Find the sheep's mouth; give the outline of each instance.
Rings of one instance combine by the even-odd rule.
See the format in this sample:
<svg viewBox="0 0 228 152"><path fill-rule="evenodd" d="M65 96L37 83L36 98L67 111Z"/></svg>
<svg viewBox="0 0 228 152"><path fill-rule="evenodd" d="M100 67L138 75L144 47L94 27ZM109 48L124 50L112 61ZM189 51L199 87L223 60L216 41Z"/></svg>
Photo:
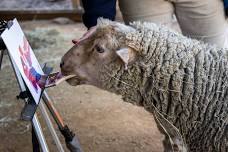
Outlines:
<svg viewBox="0 0 228 152"><path fill-rule="evenodd" d="M63 71L61 71L62 78L63 76L65 80L69 85L75 86L83 84L85 84L85 81L87 81L83 78L75 74L70 74Z"/></svg>
<svg viewBox="0 0 228 152"><path fill-rule="evenodd" d="M79 78L80 77L75 76L75 77L70 78L66 80L68 84L72 85L73 86L82 85L80 84L85 84L84 81Z"/></svg>

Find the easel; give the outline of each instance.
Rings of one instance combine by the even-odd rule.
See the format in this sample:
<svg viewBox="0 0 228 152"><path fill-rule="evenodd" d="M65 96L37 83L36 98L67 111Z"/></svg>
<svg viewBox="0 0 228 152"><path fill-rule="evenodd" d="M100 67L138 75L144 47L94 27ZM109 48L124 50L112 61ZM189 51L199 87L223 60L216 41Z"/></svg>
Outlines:
<svg viewBox="0 0 228 152"><path fill-rule="evenodd" d="M37 116L35 112L37 107L37 106L25 84L17 66L13 60L9 52L7 51L11 64L15 74L15 76L19 85L21 92L17 98L24 99L25 103L25 106L22 111L22 115L21 116L23 120L31 120L32 124L32 135L33 151L36 152L40 152L40 148L42 152L49 152L48 146L45 138L40 124ZM69 129L67 125L65 125L60 115L54 107L47 93L43 89L42 100L41 102L40 100L39 106L42 115L53 138L59 152L64 152L64 150L55 130L44 105L44 102L59 128L59 129L63 136L64 136L67 147L71 152L82 152L82 150L79 143L77 138L73 132ZM0 21L0 35L4 30L5 28L9 28L12 26L13 22ZM4 53L6 50L4 43L0 37L0 52L1 50L0 59L0 71L1 69L1 65ZM46 71L46 72L50 72L50 68L46 67L42 69Z"/></svg>

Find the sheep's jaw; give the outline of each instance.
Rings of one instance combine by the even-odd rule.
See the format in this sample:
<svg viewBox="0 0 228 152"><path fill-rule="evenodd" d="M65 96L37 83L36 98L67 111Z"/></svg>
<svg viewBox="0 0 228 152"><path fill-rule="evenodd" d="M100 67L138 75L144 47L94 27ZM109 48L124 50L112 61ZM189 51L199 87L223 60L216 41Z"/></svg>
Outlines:
<svg viewBox="0 0 228 152"><path fill-rule="evenodd" d="M76 76L74 77L73 77L69 79L66 80L68 84L72 85L73 86L81 85L82 84L86 84L85 80L83 80L79 78Z"/></svg>

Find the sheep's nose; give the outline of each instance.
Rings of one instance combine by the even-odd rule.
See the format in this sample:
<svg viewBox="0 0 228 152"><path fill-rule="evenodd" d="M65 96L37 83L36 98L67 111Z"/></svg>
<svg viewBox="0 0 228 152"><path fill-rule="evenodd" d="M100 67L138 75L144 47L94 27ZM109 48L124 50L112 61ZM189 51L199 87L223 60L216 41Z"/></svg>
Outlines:
<svg viewBox="0 0 228 152"><path fill-rule="evenodd" d="M64 65L64 62L62 61L61 60L60 67L61 69Z"/></svg>

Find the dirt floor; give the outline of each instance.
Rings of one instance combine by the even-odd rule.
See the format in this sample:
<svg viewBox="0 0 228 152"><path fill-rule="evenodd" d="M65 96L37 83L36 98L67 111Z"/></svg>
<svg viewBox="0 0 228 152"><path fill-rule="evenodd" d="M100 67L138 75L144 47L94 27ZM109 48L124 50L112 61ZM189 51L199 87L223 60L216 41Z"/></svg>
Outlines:
<svg viewBox="0 0 228 152"><path fill-rule="evenodd" d="M123 102L120 96L115 95L90 86L85 85L76 87L72 87L64 82L58 86L47 90L54 102L54 104L63 117L65 122L68 124L71 129L75 131L85 152L158 152L163 151L162 146L162 141L163 137L159 132L155 123L153 116L142 108ZM0 152L31 152L31 126L29 122L21 121L20 116L21 109L23 106L23 102L16 100L16 96L19 92L14 75L7 57L4 57L3 68L0 72ZM48 62L55 67L55 70L58 70L58 66L62 55L72 46L71 39L80 37L84 33L85 29L81 23L58 24L51 21L33 21L21 23L22 27L24 30L40 63ZM49 132L42 120L42 126L51 152L56 150L56 148ZM56 127L57 132L63 144L65 142Z"/></svg>

